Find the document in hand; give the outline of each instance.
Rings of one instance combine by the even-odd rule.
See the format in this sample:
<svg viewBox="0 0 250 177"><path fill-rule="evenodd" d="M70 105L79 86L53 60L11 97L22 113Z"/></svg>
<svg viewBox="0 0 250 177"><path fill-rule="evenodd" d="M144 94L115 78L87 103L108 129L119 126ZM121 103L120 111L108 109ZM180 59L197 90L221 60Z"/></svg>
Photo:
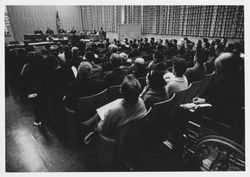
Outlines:
<svg viewBox="0 0 250 177"><path fill-rule="evenodd" d="M103 120L104 120L106 115L109 111L110 110L112 109L122 102L123 99L119 99L115 100L101 107L96 110L98 114L102 121Z"/></svg>

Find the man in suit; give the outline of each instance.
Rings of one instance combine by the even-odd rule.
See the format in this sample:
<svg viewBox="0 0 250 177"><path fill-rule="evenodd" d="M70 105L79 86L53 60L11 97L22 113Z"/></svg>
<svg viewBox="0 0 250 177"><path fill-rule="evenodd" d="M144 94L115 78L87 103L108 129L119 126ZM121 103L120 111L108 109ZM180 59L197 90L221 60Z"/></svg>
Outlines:
<svg viewBox="0 0 250 177"><path fill-rule="evenodd" d="M77 32L73 26L72 29L70 33L74 35L77 33Z"/></svg>
<svg viewBox="0 0 250 177"><path fill-rule="evenodd" d="M34 34L43 35L43 33L39 27L35 32L34 30Z"/></svg>
<svg viewBox="0 0 250 177"><path fill-rule="evenodd" d="M209 83L204 93L203 98L198 98L194 100L194 103L203 103L207 102L212 104L212 108L208 116L212 118L213 120L217 121L222 122L230 126L234 125L236 117L242 107L244 107L244 78L241 74L240 69L240 59L238 55L233 53L226 52L221 54L220 56L216 58L215 63L216 74L213 77Z"/></svg>
<svg viewBox="0 0 250 177"><path fill-rule="evenodd" d="M187 69L184 75L185 75L188 80L189 83L191 83L195 81L198 81L205 78L206 70L204 63L208 60L208 52L204 50L205 51L201 50L202 51L197 51L194 57L194 66Z"/></svg>
<svg viewBox="0 0 250 177"><path fill-rule="evenodd" d="M94 59L95 61L95 55L92 51L88 51L85 55L86 60L91 63L92 67L92 69L91 78L100 79L102 79L103 75L103 71L102 67L96 64L95 65Z"/></svg>
<svg viewBox="0 0 250 177"><path fill-rule="evenodd" d="M104 90L105 88L103 81L92 79L90 77L92 70L92 65L88 62L81 62L78 68L78 71L77 78L67 86L67 92L66 96L64 100L65 106L66 107L70 109L75 110L77 109L77 102L79 98L96 94Z"/></svg>
<svg viewBox="0 0 250 177"><path fill-rule="evenodd" d="M113 70L106 75L104 79L104 81L107 87L113 86L116 85L120 85L122 82L124 78L127 74L127 72L122 69L121 66L121 62L120 55L116 53L113 53L110 58L110 61L113 68Z"/></svg>
<svg viewBox="0 0 250 177"><path fill-rule="evenodd" d="M66 31L60 27L58 30L58 34L62 34L67 32Z"/></svg>
<svg viewBox="0 0 250 177"><path fill-rule="evenodd" d="M47 27L46 34L47 35L53 35L54 33L54 31L52 29L48 28Z"/></svg>
<svg viewBox="0 0 250 177"><path fill-rule="evenodd" d="M101 34L104 38L105 40L106 36L106 32L102 30L104 29L101 27L99 33L100 36Z"/></svg>

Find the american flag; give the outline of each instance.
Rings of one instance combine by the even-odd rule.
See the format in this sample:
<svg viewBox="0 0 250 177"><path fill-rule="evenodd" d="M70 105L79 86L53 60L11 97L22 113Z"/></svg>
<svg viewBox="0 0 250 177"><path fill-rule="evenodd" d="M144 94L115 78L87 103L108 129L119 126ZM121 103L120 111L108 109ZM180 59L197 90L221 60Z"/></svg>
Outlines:
<svg viewBox="0 0 250 177"><path fill-rule="evenodd" d="M56 22L57 32L61 27L61 25L59 17L58 12L56 12Z"/></svg>

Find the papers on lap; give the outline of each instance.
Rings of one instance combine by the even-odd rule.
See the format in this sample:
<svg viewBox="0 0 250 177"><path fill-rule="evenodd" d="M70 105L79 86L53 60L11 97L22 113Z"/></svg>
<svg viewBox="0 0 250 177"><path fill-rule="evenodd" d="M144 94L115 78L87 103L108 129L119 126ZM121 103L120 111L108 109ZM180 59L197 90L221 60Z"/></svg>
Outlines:
<svg viewBox="0 0 250 177"><path fill-rule="evenodd" d="M102 121L103 120L104 120L106 116L106 115L109 111L110 110L112 109L122 102L123 99L118 99L116 100L111 102L101 107L96 110L98 114Z"/></svg>

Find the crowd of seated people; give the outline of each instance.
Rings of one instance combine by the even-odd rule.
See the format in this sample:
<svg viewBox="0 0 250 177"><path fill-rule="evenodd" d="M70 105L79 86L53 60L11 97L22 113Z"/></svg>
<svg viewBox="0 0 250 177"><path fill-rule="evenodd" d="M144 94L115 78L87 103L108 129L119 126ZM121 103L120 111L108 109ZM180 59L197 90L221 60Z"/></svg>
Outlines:
<svg viewBox="0 0 250 177"><path fill-rule="evenodd" d="M114 39L114 41L104 40L101 45L94 43L77 46L73 46L69 43L63 45L59 43L54 46L48 46L40 52L29 51L25 51L26 60L23 64L20 76L23 83L22 93L24 98L29 98L33 100L36 120L33 125L41 125L43 120L41 115L46 106L46 100L48 96L55 98L56 102L64 107L76 110L77 100L81 97L92 95L112 86L120 85L121 96L125 99L121 104L116 107L113 113L110 113L110 120L102 121L98 124L99 130L108 132L113 130L104 130L104 127L115 127L114 125L108 126L111 122L118 125L128 117L134 116L136 109L132 105L137 104L140 109L137 118L143 114L155 103L168 99L174 93L188 88L188 84L202 79L208 74L216 72L204 95L204 99L198 99L197 102L209 102L215 107L213 114L216 119L232 125L233 120L227 120L228 109L237 109L244 106L244 46L240 43L227 44L227 39L220 40L220 39L209 41L205 38L196 42L192 42L187 37L178 41L174 39L164 41L161 39L156 42L154 38L149 41L141 38L129 41L126 39L121 41ZM18 56L11 50L6 52L6 60L9 63L18 63ZM145 76L146 81L146 85L143 89L137 79ZM11 65L6 65L7 74L14 70ZM125 116L120 116L121 112ZM102 46L101 50L98 46Z"/></svg>

